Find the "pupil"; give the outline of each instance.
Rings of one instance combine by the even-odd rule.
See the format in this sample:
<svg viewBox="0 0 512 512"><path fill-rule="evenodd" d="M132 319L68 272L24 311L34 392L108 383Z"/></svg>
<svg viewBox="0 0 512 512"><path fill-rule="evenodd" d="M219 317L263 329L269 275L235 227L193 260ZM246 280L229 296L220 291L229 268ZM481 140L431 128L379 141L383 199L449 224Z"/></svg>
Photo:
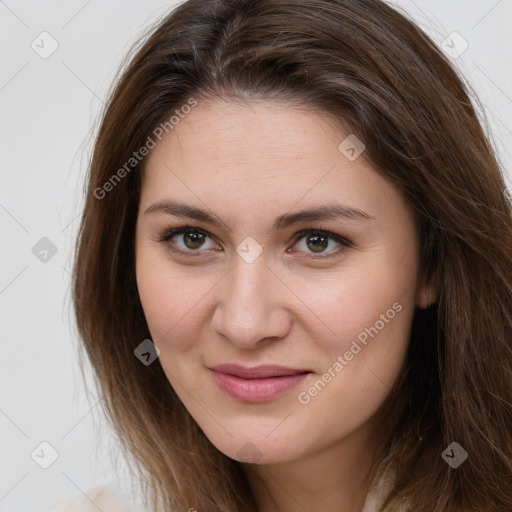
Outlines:
<svg viewBox="0 0 512 512"><path fill-rule="evenodd" d="M314 246L309 248L315 252L319 252L327 247L328 243L328 238L324 236L320 235L310 235L307 239L307 243L312 242Z"/></svg>

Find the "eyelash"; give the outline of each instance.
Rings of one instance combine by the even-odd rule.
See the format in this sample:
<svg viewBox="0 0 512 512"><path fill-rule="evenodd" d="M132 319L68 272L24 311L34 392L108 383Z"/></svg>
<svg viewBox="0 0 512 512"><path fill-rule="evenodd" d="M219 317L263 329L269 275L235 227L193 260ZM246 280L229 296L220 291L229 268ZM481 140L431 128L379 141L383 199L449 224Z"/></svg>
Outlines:
<svg viewBox="0 0 512 512"><path fill-rule="evenodd" d="M318 234L336 242L340 244L340 247L326 253L319 253L316 255L313 253L307 253L306 259L326 259L339 254L349 247L350 249L353 245L350 241L336 234L321 228L316 229L305 229L298 232L293 235L292 240L294 245L303 238L311 234ZM191 225L185 225L180 227L166 229L162 234L158 236L157 242L168 243L170 239L177 235L183 234L191 231L195 231L206 236L211 238L210 234L206 231ZM185 251L172 246L172 244L169 244L171 250L187 257L201 257L200 250L193 250Z"/></svg>

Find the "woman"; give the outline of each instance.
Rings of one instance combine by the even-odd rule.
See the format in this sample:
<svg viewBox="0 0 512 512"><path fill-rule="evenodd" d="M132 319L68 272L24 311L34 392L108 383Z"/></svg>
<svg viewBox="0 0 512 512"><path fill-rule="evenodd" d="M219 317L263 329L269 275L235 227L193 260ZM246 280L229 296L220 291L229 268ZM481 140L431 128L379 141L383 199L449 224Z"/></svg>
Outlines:
<svg viewBox="0 0 512 512"><path fill-rule="evenodd" d="M196 511L497 511L512 510L511 372L512 280L511 211L502 174L460 78L428 37L402 15L379 0L188 0L164 19L141 46L116 85L105 112L92 159L74 270L74 302L79 333L105 399L105 409L144 483L150 510Z"/></svg>

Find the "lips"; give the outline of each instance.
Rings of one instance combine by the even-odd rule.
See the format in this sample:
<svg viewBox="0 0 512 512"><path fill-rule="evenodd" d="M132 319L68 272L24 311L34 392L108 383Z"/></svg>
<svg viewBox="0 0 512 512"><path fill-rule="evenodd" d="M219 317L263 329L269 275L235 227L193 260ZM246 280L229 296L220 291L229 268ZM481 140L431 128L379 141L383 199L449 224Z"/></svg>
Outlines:
<svg viewBox="0 0 512 512"><path fill-rule="evenodd" d="M274 365L268 365L251 368L233 364L223 364L209 368L212 373L214 379L220 389L231 397L239 401L256 403L268 401L284 393L294 387L308 375L312 372L308 370L295 369Z"/></svg>
<svg viewBox="0 0 512 512"><path fill-rule="evenodd" d="M218 372L246 379L261 379L294 375L305 373L310 373L310 370L293 369L276 365L267 365L255 367L252 368L234 364L222 364L212 367L211 369Z"/></svg>

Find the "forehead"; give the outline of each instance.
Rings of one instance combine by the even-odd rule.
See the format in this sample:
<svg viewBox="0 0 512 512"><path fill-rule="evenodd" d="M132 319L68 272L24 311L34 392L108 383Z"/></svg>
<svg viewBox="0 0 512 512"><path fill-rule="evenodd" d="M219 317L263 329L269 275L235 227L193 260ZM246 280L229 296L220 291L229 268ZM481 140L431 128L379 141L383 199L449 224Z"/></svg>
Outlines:
<svg viewBox="0 0 512 512"><path fill-rule="evenodd" d="M376 216L390 208L389 202L400 202L399 193L365 160L363 152L359 158L351 159L340 148L349 136L349 144L354 136L335 124L329 116L310 110L272 101L259 101L246 104L224 102L198 101L197 105L163 136L148 156L145 167L141 199L142 204L163 199L167 196L184 195L207 204L225 204L228 197L231 208L240 207L245 210L259 211L263 205L279 204L292 206L299 201L303 204L335 199L343 202L349 206L356 203L359 208L371 210Z"/></svg>
<svg viewBox="0 0 512 512"><path fill-rule="evenodd" d="M300 109L286 104L274 101L257 101L245 104L222 101L199 101L197 106L181 119L168 133L164 133L160 144L150 156L150 161L161 156L162 152L166 149L176 157L199 162L206 158L213 168L217 161L235 163L242 167L250 166L253 171L251 175L273 163L279 167L290 159L312 159L325 154L342 134L334 130L332 120L316 113L305 107ZM253 160L257 154L259 158L259 165Z"/></svg>

